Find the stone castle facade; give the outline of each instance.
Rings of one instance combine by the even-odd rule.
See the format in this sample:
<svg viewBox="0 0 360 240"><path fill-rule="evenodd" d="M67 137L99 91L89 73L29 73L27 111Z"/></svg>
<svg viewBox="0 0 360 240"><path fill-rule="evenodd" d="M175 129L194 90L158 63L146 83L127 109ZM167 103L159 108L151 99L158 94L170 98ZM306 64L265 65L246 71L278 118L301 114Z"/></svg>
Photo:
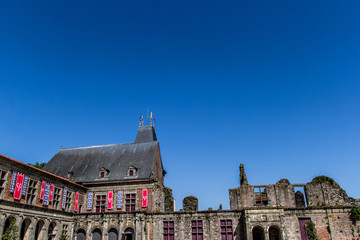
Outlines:
<svg viewBox="0 0 360 240"><path fill-rule="evenodd" d="M322 240L360 239L360 222L354 221L350 218L352 206L360 206L360 201L347 196L346 192L331 178L320 176L305 184L292 184L286 179L282 179L275 184L267 185L250 185L247 180L244 167L240 164L240 187L229 190L230 210L215 210L199 211L196 197L190 196L184 199L182 211L175 211L172 190L164 185L165 171L163 167L159 144L154 127L140 127L134 143L60 149L42 170L0 154L0 236L4 236L14 225L19 238L28 240L49 239L57 240L63 238L74 240L94 239L127 240L203 240L240 240L244 239L255 240L285 240L289 239L304 240L311 239L304 229L310 221L314 223L317 236Z"/></svg>

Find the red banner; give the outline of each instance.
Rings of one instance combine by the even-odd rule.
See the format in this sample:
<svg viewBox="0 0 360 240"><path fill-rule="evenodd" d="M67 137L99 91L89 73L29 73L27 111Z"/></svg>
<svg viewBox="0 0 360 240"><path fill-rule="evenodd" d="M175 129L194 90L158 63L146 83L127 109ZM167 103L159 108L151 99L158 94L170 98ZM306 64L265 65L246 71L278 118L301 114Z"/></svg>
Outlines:
<svg viewBox="0 0 360 240"><path fill-rule="evenodd" d="M146 189L142 189L142 207L147 207L148 203L148 190Z"/></svg>
<svg viewBox="0 0 360 240"><path fill-rule="evenodd" d="M45 185L45 181L42 181L41 187L40 198L42 200L43 200Z"/></svg>
<svg viewBox="0 0 360 240"><path fill-rule="evenodd" d="M51 202L52 201L54 186L54 184L51 184L50 192L49 197L49 201Z"/></svg>
<svg viewBox="0 0 360 240"><path fill-rule="evenodd" d="M113 191L108 191L108 209L112 209L113 197Z"/></svg>
<svg viewBox="0 0 360 240"><path fill-rule="evenodd" d="M15 189L14 190L14 199L15 199L19 200L21 196L21 192L24 178L24 174L20 173L17 174Z"/></svg>
<svg viewBox="0 0 360 240"><path fill-rule="evenodd" d="M74 211L77 212L78 210L78 206L79 192L76 192L75 200Z"/></svg>

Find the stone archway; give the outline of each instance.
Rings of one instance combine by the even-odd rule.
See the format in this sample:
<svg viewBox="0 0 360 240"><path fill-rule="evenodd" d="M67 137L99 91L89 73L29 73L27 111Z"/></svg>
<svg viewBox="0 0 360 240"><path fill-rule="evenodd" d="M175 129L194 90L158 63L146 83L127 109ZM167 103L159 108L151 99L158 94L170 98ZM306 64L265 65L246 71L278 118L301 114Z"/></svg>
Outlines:
<svg viewBox="0 0 360 240"><path fill-rule="evenodd" d="M275 226L271 226L269 229L269 240L281 240L280 233L280 232L279 228Z"/></svg>
<svg viewBox="0 0 360 240"><path fill-rule="evenodd" d="M86 231L83 229L79 229L76 233L76 240L86 240Z"/></svg>
<svg viewBox="0 0 360 240"><path fill-rule="evenodd" d="M30 228L31 220L29 218L25 218L27 219L24 219L21 225L20 234L20 238L21 240L25 240L29 239L30 235L29 226Z"/></svg>
<svg viewBox="0 0 360 240"><path fill-rule="evenodd" d="M56 225L56 223L55 222L51 222L49 225L48 230L48 240L54 240L56 235L55 231Z"/></svg>
<svg viewBox="0 0 360 240"><path fill-rule="evenodd" d="M39 240L42 239L43 231L45 223L43 220L39 220L36 225L35 230L35 234L34 238L35 240Z"/></svg>
<svg viewBox="0 0 360 240"><path fill-rule="evenodd" d="M135 240L135 236L133 228L129 227L125 229L122 239L125 240Z"/></svg>
<svg viewBox="0 0 360 240"><path fill-rule="evenodd" d="M102 240L102 233L100 229L98 228L97 228L93 230L92 235L92 240Z"/></svg>
<svg viewBox="0 0 360 240"><path fill-rule="evenodd" d="M3 229L3 235L6 234L8 234L18 229L15 228L17 228L16 223L16 218L12 216L10 216L6 219ZM2 239L2 236L1 237Z"/></svg>
<svg viewBox="0 0 360 240"><path fill-rule="evenodd" d="M252 230L252 236L253 240L265 240L265 236L263 228L259 226L255 226Z"/></svg>
<svg viewBox="0 0 360 240"><path fill-rule="evenodd" d="M118 232L115 228L111 228L108 232L108 240L118 240Z"/></svg>

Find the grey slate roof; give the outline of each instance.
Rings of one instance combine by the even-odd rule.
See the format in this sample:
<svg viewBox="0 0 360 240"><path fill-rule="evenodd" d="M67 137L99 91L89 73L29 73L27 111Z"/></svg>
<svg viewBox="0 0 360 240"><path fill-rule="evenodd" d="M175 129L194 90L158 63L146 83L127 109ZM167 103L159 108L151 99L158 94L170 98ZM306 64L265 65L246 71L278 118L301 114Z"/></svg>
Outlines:
<svg viewBox="0 0 360 240"><path fill-rule="evenodd" d="M78 182L109 181L113 180L142 179L150 178L153 166L156 159L156 152L158 144L156 140L155 132L152 127L140 127L136 139L139 143L119 144L85 147L61 149L45 166L44 170L59 176L67 178L68 172L73 171L73 181ZM98 179L100 168L104 168L110 170L108 178ZM127 173L130 166L137 168L137 177L128 177Z"/></svg>

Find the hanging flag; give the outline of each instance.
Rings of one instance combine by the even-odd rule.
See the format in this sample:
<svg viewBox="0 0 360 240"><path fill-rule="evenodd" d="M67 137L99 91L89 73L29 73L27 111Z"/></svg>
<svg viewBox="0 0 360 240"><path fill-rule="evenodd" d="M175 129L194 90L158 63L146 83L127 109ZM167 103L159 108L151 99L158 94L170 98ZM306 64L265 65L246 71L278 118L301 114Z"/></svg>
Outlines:
<svg viewBox="0 0 360 240"><path fill-rule="evenodd" d="M51 186L50 183L46 183L45 185L43 197L43 205L49 205L49 200L50 190Z"/></svg>
<svg viewBox="0 0 360 240"><path fill-rule="evenodd" d="M150 119L152 119L152 111L150 114Z"/></svg>
<svg viewBox="0 0 360 240"><path fill-rule="evenodd" d="M65 209L66 197L67 192L67 188L65 186L63 192L62 205L62 209Z"/></svg>
<svg viewBox="0 0 360 240"><path fill-rule="evenodd" d="M142 189L142 207L147 207L148 203L148 190L146 189Z"/></svg>
<svg viewBox="0 0 360 240"><path fill-rule="evenodd" d="M117 209L121 209L122 207L122 198L123 194L122 190L119 190L118 192L117 205Z"/></svg>
<svg viewBox="0 0 360 240"><path fill-rule="evenodd" d="M78 204L79 196L79 192L76 192L75 200L74 211L77 212L78 210Z"/></svg>
<svg viewBox="0 0 360 240"><path fill-rule="evenodd" d="M51 184L50 190L49 201L51 202L53 197L54 185L55 184Z"/></svg>
<svg viewBox="0 0 360 240"><path fill-rule="evenodd" d="M89 192L88 196L87 205L87 210L91 210L92 209L93 197L93 192Z"/></svg>
<svg viewBox="0 0 360 240"><path fill-rule="evenodd" d="M108 209L112 209L113 195L113 191L108 191Z"/></svg>
<svg viewBox="0 0 360 240"><path fill-rule="evenodd" d="M23 183L21 195L24 196L26 195L26 191L28 183L29 176L27 175L25 175Z"/></svg>
<svg viewBox="0 0 360 240"><path fill-rule="evenodd" d="M15 199L19 200L21 197L21 192L24 178L24 174L20 173L17 174L15 189L14 190L14 199Z"/></svg>
<svg viewBox="0 0 360 240"><path fill-rule="evenodd" d="M43 200L45 186L45 183L46 185L45 181L42 181L40 195L40 199Z"/></svg>
<svg viewBox="0 0 360 240"><path fill-rule="evenodd" d="M11 181L10 189L10 193L13 193L15 188L16 181L17 171L15 171L13 170Z"/></svg>

